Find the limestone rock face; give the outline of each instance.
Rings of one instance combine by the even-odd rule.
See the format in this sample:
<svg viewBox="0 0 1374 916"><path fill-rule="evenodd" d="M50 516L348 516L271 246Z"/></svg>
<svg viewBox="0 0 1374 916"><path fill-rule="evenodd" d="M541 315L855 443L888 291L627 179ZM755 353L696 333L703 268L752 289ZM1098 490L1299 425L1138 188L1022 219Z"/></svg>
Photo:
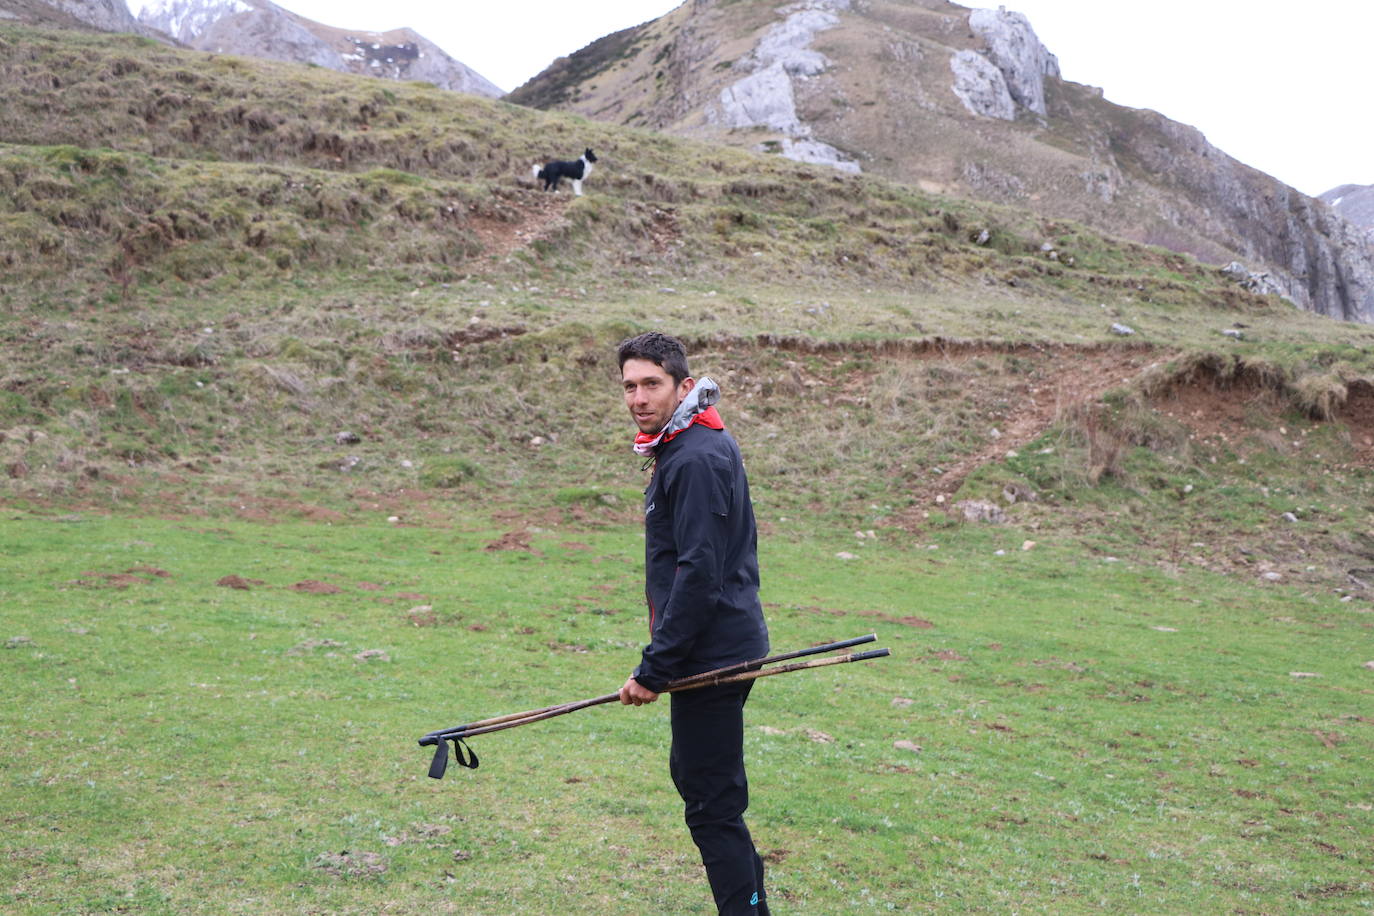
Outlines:
<svg viewBox="0 0 1374 916"><path fill-rule="evenodd" d="M724 126L736 128L758 126L795 135L805 134L806 129L798 117L791 80L782 61L743 78L722 91L719 100L719 120Z"/></svg>
<svg viewBox="0 0 1374 916"><path fill-rule="evenodd" d="M1338 319L1374 323L1374 253L1361 229L1317 201L1235 160L1209 143L1200 131L1148 111L1140 116L1155 132L1134 138L1130 150L1147 170L1166 176L1187 201L1201 204L1198 225L1220 246L1240 254L1243 260L1268 266L1272 282L1301 307Z"/></svg>
<svg viewBox="0 0 1374 916"><path fill-rule="evenodd" d="M409 28L378 33L333 28L296 15L266 0L157 0L143 9L138 21L166 33L193 48L212 52L310 64L334 70L401 80L424 80L442 88L491 97L501 96L501 90Z"/></svg>
<svg viewBox="0 0 1374 916"><path fill-rule="evenodd" d="M830 62L823 54L809 47L817 33L835 27L839 21L833 10L848 7L848 3L831 2L819 8L807 6L792 12L786 19L770 28L748 57L753 67L768 67L779 63L792 76L815 76L823 72Z"/></svg>
<svg viewBox="0 0 1374 916"><path fill-rule="evenodd" d="M1010 121L1015 119L1015 104L1002 71L982 55L970 50L962 50L953 55L950 64L954 77L953 90L969 111L973 114Z"/></svg>
<svg viewBox="0 0 1374 916"><path fill-rule="evenodd" d="M969 27L986 42L990 60L1003 74L1012 97L1017 103L1043 117L1047 114L1044 81L1045 76L1060 78L1058 60L1039 40L1025 15L1002 10L976 9L969 14Z"/></svg>
<svg viewBox="0 0 1374 916"><path fill-rule="evenodd" d="M785 18L770 26L754 47L735 67L753 72L721 90L715 105L709 107L704 114L708 122L731 128L762 127L785 135L779 142L782 155L800 161L827 164L848 172L860 172L860 165L834 148L813 138L811 128L799 117L793 80L820 76L832 64L826 56L810 47L817 34L839 25L838 11L850 9L850 0L802 0L778 10Z"/></svg>

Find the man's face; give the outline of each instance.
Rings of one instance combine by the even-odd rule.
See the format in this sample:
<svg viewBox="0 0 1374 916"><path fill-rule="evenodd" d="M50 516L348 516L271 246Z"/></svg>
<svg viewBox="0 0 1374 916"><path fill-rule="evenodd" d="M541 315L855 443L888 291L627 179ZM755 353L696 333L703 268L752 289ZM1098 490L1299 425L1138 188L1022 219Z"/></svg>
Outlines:
<svg viewBox="0 0 1374 916"><path fill-rule="evenodd" d="M652 361L640 359L627 359L622 368L623 389L625 402L639 430L650 435L655 435L667 424L679 403L694 388L694 380L690 377L677 384L666 370Z"/></svg>

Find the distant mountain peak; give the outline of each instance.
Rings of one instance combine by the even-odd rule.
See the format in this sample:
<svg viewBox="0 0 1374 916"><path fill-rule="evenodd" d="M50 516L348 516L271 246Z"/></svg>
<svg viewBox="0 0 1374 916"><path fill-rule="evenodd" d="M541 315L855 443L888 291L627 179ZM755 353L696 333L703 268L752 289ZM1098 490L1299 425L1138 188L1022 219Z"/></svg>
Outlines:
<svg viewBox="0 0 1374 916"><path fill-rule="evenodd" d="M1329 205L1340 215L1365 230L1374 241L1374 185L1345 184L1321 194L1318 198Z"/></svg>
<svg viewBox="0 0 1374 916"><path fill-rule="evenodd" d="M334 70L391 79L428 81L442 88L495 98L503 94L502 90L408 27L383 33L335 28L300 16L265 0L154 0L139 14L139 21L168 34L187 45L201 50L315 65Z"/></svg>
<svg viewBox="0 0 1374 916"><path fill-rule="evenodd" d="M252 12L254 7L243 0L151 0L139 14L139 20L158 28L180 41L189 45L215 23L221 19L240 13Z"/></svg>

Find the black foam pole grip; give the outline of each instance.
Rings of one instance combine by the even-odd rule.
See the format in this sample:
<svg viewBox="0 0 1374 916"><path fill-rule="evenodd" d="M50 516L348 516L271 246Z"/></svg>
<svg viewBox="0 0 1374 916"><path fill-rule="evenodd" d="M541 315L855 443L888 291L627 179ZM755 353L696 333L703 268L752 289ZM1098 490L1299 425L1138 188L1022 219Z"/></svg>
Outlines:
<svg viewBox="0 0 1374 916"><path fill-rule="evenodd" d="M435 753L432 759L428 774L429 777L435 779L442 779L445 773L448 764L449 752L448 746L446 741L440 740L437 744Z"/></svg>

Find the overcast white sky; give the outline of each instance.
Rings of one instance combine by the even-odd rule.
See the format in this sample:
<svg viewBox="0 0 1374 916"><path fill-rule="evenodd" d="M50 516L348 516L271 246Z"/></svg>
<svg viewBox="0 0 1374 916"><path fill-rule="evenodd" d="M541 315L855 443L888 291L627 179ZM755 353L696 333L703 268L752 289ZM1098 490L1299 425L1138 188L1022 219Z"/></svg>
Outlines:
<svg viewBox="0 0 1374 916"><path fill-rule="evenodd" d="M1371 117L1369 43L1374 36L1374 0L1306 0L1298 4L1248 0L1008 0L1006 8L1025 13L1045 46L1058 57L1064 78L1103 88L1108 99L1130 107L1149 108L1201 130L1215 146L1313 196L1341 184L1374 184L1374 121ZM331 26L377 31L409 26L506 91L516 88L552 62L611 32L654 19L681 4L677 0L273 0L289 10ZM135 14L146 0L128 0Z"/></svg>

